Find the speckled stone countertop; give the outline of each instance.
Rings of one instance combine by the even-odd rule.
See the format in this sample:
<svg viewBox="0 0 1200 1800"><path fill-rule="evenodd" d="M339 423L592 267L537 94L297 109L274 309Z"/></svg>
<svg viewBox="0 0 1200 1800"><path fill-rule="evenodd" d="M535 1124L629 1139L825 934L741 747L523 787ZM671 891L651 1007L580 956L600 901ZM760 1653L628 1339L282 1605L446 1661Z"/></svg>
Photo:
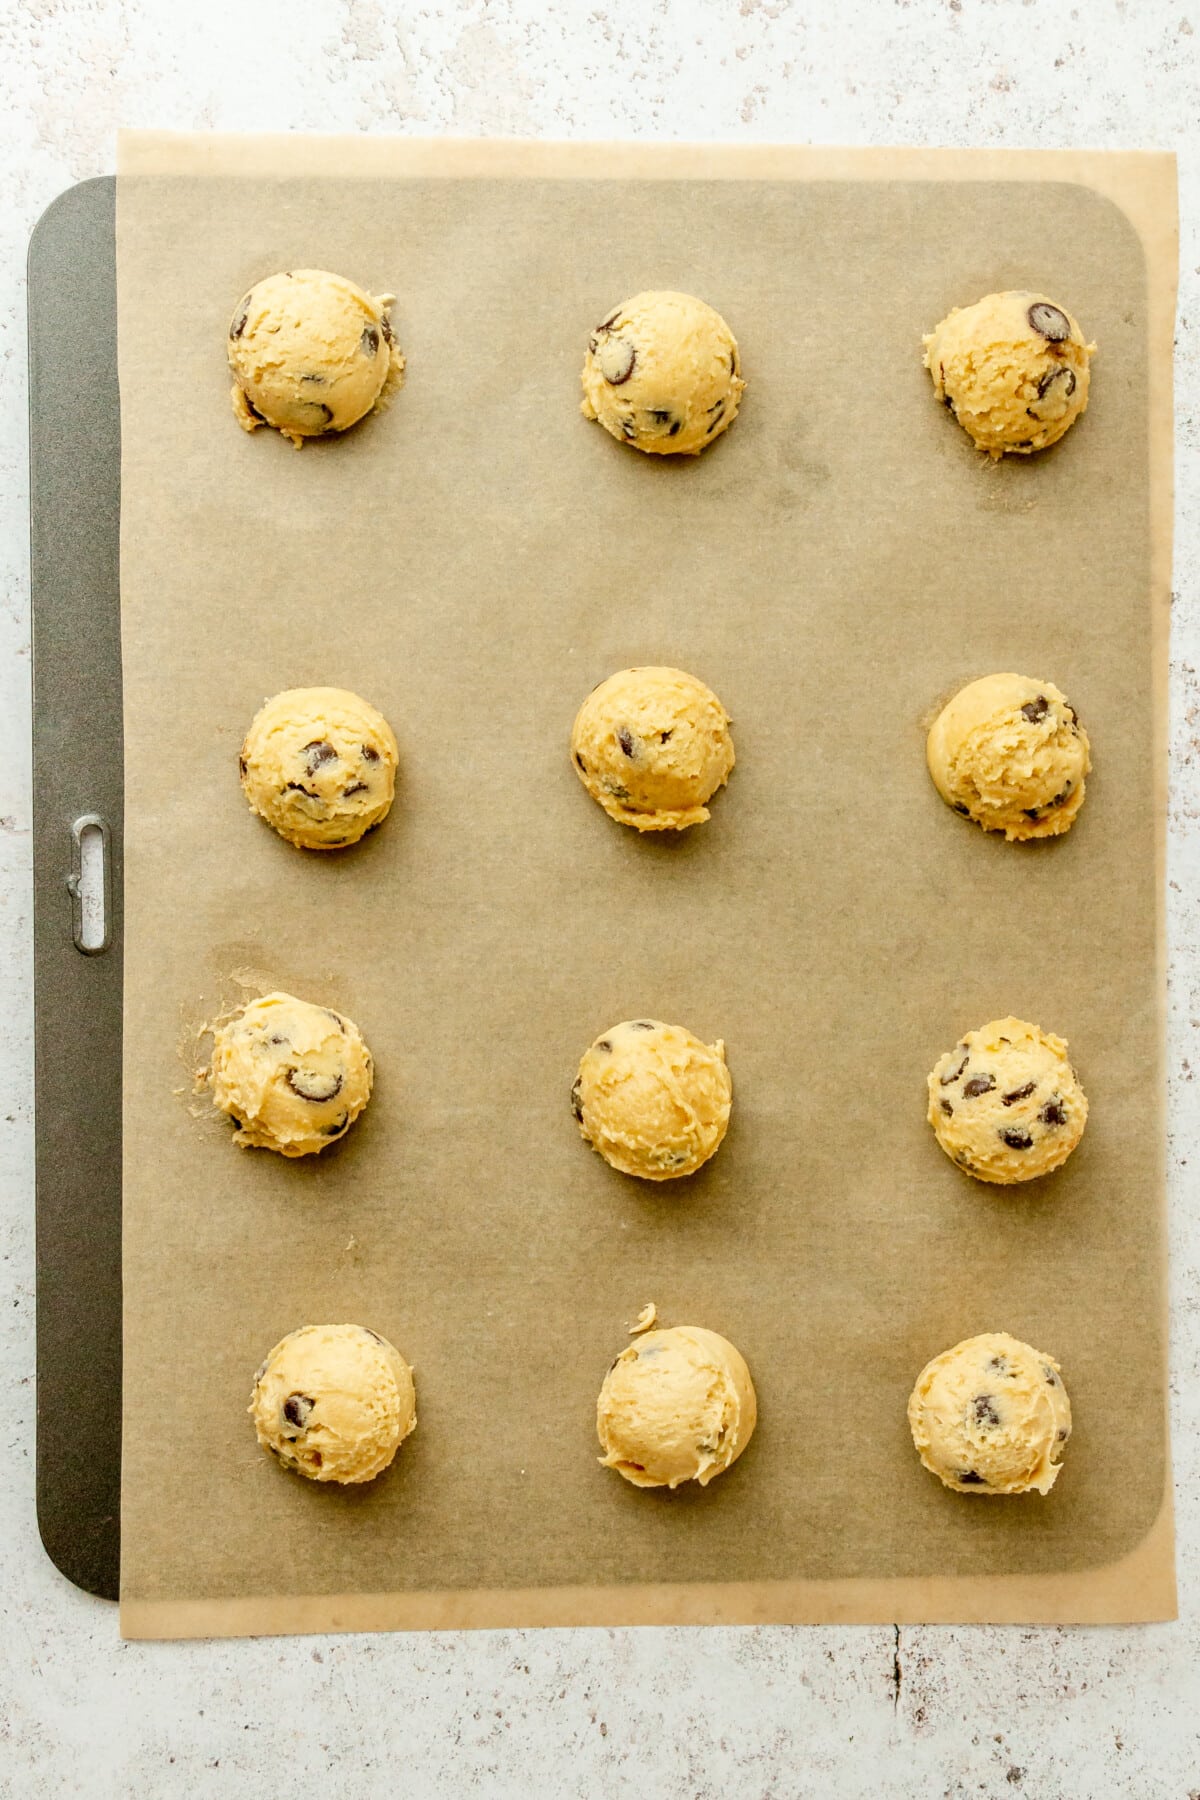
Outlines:
<svg viewBox="0 0 1200 1800"><path fill-rule="evenodd" d="M1200 1217L1190 1202L1200 1123L1193 1078L1200 1051L1200 607L1200 195L1200 0L843 0L651 0L615 8L603 0L445 0L404 7L378 0L17 0L1 10L0 311L0 959L6 999L0 1013L0 1432L10 1476L0 1487L0 1795L268 1797L313 1786L328 1796L605 1796L636 1791L661 1800L810 1796L1200 1797ZM1170 1112L1172 1395L1182 1617L1178 1624L1118 1629L901 1628L544 1631L123 1646L114 1608L76 1593L43 1557L33 1514L33 1244L24 251L34 220L63 187L114 168L117 125L227 130L269 129L904 144L1174 148L1179 154L1182 236L1177 358L1177 527L1173 607L1170 847Z"/></svg>

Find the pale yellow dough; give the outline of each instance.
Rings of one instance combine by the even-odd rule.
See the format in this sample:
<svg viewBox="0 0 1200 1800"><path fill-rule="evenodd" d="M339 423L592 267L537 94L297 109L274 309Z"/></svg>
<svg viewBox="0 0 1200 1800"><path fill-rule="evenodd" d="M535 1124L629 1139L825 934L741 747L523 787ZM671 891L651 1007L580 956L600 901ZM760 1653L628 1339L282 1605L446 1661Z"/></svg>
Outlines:
<svg viewBox="0 0 1200 1800"><path fill-rule="evenodd" d="M697 454L729 427L737 413L745 384L740 374L736 340L721 315L696 297L673 291L645 291L611 311L590 337L582 377L584 395L581 411L616 438L647 454Z"/></svg>
<svg viewBox="0 0 1200 1800"><path fill-rule="evenodd" d="M272 275L257 283L239 303L229 329L228 358L234 381L231 397L235 417L247 432L262 424L271 425L300 449L306 438L345 431L390 396L403 383L404 359L394 341L389 312L394 295L371 296L350 281L327 271L303 269Z"/></svg>
<svg viewBox="0 0 1200 1800"><path fill-rule="evenodd" d="M1060 1471L1060 1459L1071 1432L1071 1407L1057 1361L1004 1333L987 1333L967 1339L932 1360L920 1373L908 1404L908 1416L915 1446L925 1467L954 1491L975 1496L1049 1492Z"/></svg>
<svg viewBox="0 0 1200 1800"><path fill-rule="evenodd" d="M937 397L948 405L977 446L997 459L1005 453L1030 454L1057 442L1087 407L1091 358L1096 351L1072 316L1046 296L1030 291L1007 291L988 295L969 307L954 310L923 339L925 365L930 372Z"/></svg>
<svg viewBox="0 0 1200 1800"><path fill-rule="evenodd" d="M998 1184L1020 1183L1042 1176L1063 1164L1081 1139L1088 1115L1088 1102L1067 1055L1067 1042L1022 1019L1006 1016L967 1033L958 1045L941 1057L928 1077L928 1119L944 1152L964 1170L982 1180Z"/></svg>
<svg viewBox="0 0 1200 1800"><path fill-rule="evenodd" d="M602 1466L614 1468L634 1486L675 1488L686 1480L696 1480L702 1487L731 1466L750 1441L757 1419L756 1395L748 1367L737 1349L718 1333L691 1325L650 1331L620 1352L605 1378L597 1403L597 1432L603 1451Z"/></svg>
<svg viewBox="0 0 1200 1800"><path fill-rule="evenodd" d="M319 1152L343 1135L368 1103L373 1079L373 1061L356 1025L344 1016L277 991L253 1001L215 1029L209 1082L213 1104L235 1122L235 1141L245 1147L262 1147L292 1158Z"/></svg>
<svg viewBox="0 0 1200 1800"><path fill-rule="evenodd" d="M731 1109L732 1084L721 1041L709 1047L685 1029L650 1019L618 1023L596 1040L584 1054L572 1092L572 1106L583 1137L613 1167L626 1174L656 1182L691 1175L714 1155L726 1133Z"/></svg>
<svg viewBox="0 0 1200 1800"><path fill-rule="evenodd" d="M1089 740L1074 708L1054 684L1010 673L985 676L960 690L937 717L927 737L927 762L933 781L946 803L987 830L1003 832L1008 841L1046 838L1068 831L1085 798L1085 779L1091 768Z"/></svg>
<svg viewBox="0 0 1200 1800"><path fill-rule="evenodd" d="M398 751L392 728L375 708L353 692L337 688L304 688L286 690L266 702L251 724L239 756L240 779L250 806L292 844L305 849L330 850L352 844L384 820L393 802Z"/></svg>
<svg viewBox="0 0 1200 1800"><path fill-rule="evenodd" d="M306 1326L289 1334L271 1350L256 1376L249 1409L260 1445L277 1456L284 1466L315 1481L354 1484L370 1481L389 1465L400 1445L416 1426L415 1393L412 1370L392 1344L374 1332L354 1324Z"/></svg>
<svg viewBox="0 0 1200 1800"><path fill-rule="evenodd" d="M735 761L729 716L713 692L699 679L673 667L649 666L620 671L598 685L582 704L571 732L571 750L575 769L585 788L613 819L641 831L681 830L709 819L707 803L727 780Z"/></svg>

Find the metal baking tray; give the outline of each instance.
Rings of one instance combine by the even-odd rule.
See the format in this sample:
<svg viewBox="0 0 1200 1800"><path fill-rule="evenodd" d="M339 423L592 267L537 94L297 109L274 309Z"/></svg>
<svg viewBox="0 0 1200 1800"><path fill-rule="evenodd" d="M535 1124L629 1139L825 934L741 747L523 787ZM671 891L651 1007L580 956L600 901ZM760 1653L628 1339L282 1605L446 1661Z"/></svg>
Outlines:
<svg viewBox="0 0 1200 1800"><path fill-rule="evenodd" d="M75 185L56 200L37 223L28 252L28 295L33 677L33 808L37 1350L36 1498L40 1536L51 1559L73 1583L113 1600L119 1587L121 1406L121 1138L123 733L119 571L120 455L115 252L115 177ZM86 936L80 886L81 840L89 834L103 850L103 931Z"/></svg>

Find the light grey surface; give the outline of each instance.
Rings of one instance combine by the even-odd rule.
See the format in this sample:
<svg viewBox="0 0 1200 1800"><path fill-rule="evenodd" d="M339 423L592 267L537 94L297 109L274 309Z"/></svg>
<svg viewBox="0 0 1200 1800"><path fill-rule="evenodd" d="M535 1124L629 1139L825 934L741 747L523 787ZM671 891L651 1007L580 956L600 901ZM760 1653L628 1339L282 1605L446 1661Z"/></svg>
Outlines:
<svg viewBox="0 0 1200 1800"><path fill-rule="evenodd" d="M0 714L6 749L0 763L0 1042L5 1102L0 1115L0 1429L10 1475L0 1489L0 1793L265 1797L315 1783L329 1796L460 1795L842 1796L1200 1796L1197 1581L1200 1571L1200 1231L1189 1173L1200 1147L1194 1073L1200 1024L1200 930L1193 896L1200 873L1200 529L1194 516L1200 441L1200 355L1190 321L1200 307L1200 134L1197 130L1200 12L1191 0L1104 0L1076 9L1052 0L865 0L839 7L822 0L664 0L616 9L602 0L468 0L404 10L363 0L235 5L229 0L29 0L0 14L0 235ZM45 1561L34 1528L27 591L23 267L28 230L49 200L69 183L112 168L116 124L222 129L302 129L905 143L1167 147L1179 151L1182 219L1172 733L1170 1139L1174 1436L1180 1535L1181 1623L1123 1630L801 1629L488 1634L121 1647L113 1609L74 1592Z"/></svg>

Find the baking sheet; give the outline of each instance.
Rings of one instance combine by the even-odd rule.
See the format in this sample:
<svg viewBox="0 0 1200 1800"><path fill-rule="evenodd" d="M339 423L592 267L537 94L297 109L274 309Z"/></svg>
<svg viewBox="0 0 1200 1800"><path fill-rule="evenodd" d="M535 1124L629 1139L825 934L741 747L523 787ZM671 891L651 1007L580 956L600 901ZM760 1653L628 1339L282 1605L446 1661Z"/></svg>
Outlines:
<svg viewBox="0 0 1200 1800"><path fill-rule="evenodd" d="M125 137L118 200L126 761L125 1336L122 1629L136 1635L459 1624L744 1619L1120 1619L1169 1615L1173 1589L1164 1390L1161 887L1174 219L1172 159ZM346 1142L309 1166L237 1151L182 1091L180 1047L242 969L354 1016L377 1056L376 1097ZM304 448L238 431L228 411L223 335L237 295L271 269L317 263L390 291L409 376L393 408L339 441ZM959 826L924 772L921 722L959 681L1007 666L1059 681L1087 721L1097 765L1085 814L1065 842L1017 849ZM1007 1328L1062 1360L1078 1423L1062 1479L1048 1501L968 1505L923 1474L908 1442L904 1400L922 1362L963 1335ZM595 1467L594 1394L643 1301L666 1320L716 1327L747 1355L760 1393L760 1430L736 1468L704 1492L639 1493ZM1088 415L1046 456L987 467L931 396L918 339L952 304L1020 284L1061 296L1102 346ZM622 296L648 284L699 290L731 320L750 384L737 426L697 462L636 458L578 416L578 371L588 327ZM587 801L568 764L567 733L581 696L618 666L671 661L707 679L733 714L739 764L708 825L669 843L620 831ZM387 1476L361 1492L313 1491L261 1455L243 1411L263 1352L298 1323L346 1318L386 1332L416 1365L420 1426ZM345 858L302 857L247 814L233 772L243 728L267 693L318 681L359 688L391 718L402 748L400 796L386 828ZM976 1185L943 1158L924 1122L924 1074L963 1029L1011 1009L1067 1036L1093 1106L1085 1141L1062 1173L1017 1195ZM728 1141L699 1177L664 1192L617 1177L578 1141L567 1100L580 1050L607 1024L648 1013L726 1040L736 1097Z"/></svg>

